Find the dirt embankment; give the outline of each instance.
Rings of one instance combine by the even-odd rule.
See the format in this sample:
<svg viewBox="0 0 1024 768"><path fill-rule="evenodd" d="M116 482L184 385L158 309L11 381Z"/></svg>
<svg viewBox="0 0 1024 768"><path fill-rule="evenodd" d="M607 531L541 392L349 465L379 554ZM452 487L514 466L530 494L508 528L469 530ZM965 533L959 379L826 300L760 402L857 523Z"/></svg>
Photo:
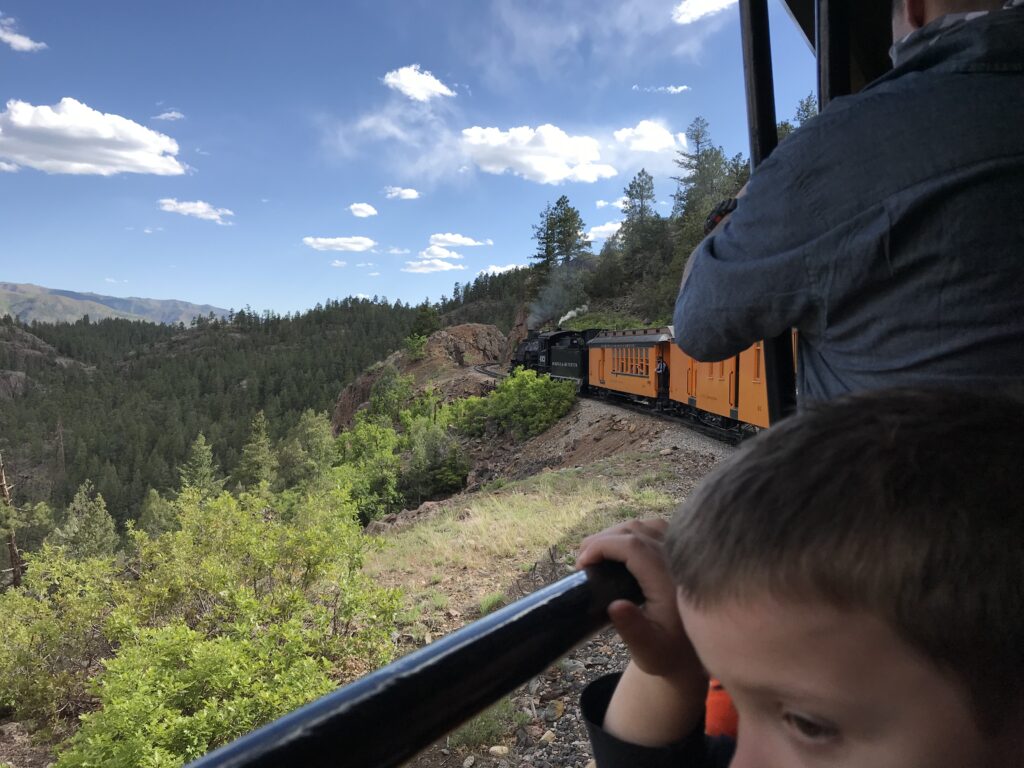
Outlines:
<svg viewBox="0 0 1024 768"><path fill-rule="evenodd" d="M681 423L623 409L611 402L582 398L570 413L545 433L525 442L472 441L478 481L524 478L542 471L568 469L614 489L640 477L652 493L663 494L674 504L684 499L716 463L736 449L693 431ZM444 737L407 764L413 768L591 768L593 761L578 703L579 695L587 683L602 675L623 669L629 658L625 647L612 630L606 630L513 692L508 698L513 714L468 744L465 737ZM499 562L490 570L473 571L440 561L433 567L429 590L445 593L445 609L419 618L431 632L410 647L417 647L458 628L478 617L478 595L499 588L510 602L573 571L572 556L586 530L580 530L561 540L550 542L550 551L534 563L520 563L520 576L501 581ZM444 501L428 503L373 525L375 534L395 535L446 514L471 521L472 489ZM397 569L391 576L410 592L427 589L420 576ZM569 505L579 503L573 496L562 500ZM671 507L658 513L668 515ZM401 584L404 578L415 583Z"/></svg>
<svg viewBox="0 0 1024 768"><path fill-rule="evenodd" d="M494 325L476 324L464 324L440 330L430 335L421 358L412 360L406 351L395 351L382 363L373 367L343 389L336 402L332 422L336 433L351 426L356 413L368 403L371 391L384 365L393 365L400 373L414 376L415 387L420 390L432 387L439 392L444 402L487 392L494 383L493 379L476 371L473 366L500 360L507 344L505 336Z"/></svg>

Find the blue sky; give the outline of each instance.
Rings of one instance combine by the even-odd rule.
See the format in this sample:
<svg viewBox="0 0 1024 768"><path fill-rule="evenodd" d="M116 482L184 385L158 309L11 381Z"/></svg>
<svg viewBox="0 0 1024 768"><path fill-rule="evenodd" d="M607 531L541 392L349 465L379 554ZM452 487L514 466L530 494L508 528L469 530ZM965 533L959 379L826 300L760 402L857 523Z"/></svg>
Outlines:
<svg viewBox="0 0 1024 768"><path fill-rule="evenodd" d="M143 3L133 0L4 0L0 5L0 280L123 296L174 298L220 306L297 311L329 298L363 294L413 301L438 297L485 269L529 262L532 228L545 204L566 193L599 241L622 215L612 203L641 166L654 175L659 200L669 201L675 185L669 178L687 125L699 114L710 120L713 137L730 154L748 151L736 0L369 0L277 2L267 0ZM778 110L791 118L799 98L815 90L813 57L778 0L771 1Z"/></svg>

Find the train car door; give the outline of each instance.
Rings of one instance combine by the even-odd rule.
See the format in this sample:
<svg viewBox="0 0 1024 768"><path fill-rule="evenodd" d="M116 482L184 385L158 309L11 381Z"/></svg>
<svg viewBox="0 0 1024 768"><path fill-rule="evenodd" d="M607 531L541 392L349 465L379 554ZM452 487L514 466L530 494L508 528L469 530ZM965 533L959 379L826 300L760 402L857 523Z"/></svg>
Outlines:
<svg viewBox="0 0 1024 768"><path fill-rule="evenodd" d="M764 367L764 341L759 341L739 355L739 403L738 412L740 421L766 429L770 423L769 419L768 398Z"/></svg>
<svg viewBox="0 0 1024 768"><path fill-rule="evenodd" d="M696 407L702 410L732 419L738 419L737 356L726 360L712 363L700 362L697 367L696 386Z"/></svg>
<svg viewBox="0 0 1024 768"><path fill-rule="evenodd" d="M698 364L679 347L673 343L669 343L666 358L669 368L669 394L670 400L687 405L696 407L696 373Z"/></svg>

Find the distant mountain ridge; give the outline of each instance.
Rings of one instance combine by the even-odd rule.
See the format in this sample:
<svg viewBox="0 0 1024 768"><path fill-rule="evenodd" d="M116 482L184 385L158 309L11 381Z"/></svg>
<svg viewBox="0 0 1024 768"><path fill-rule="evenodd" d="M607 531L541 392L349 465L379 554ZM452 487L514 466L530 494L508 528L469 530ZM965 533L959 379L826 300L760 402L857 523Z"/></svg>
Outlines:
<svg viewBox="0 0 1024 768"><path fill-rule="evenodd" d="M178 300L162 300L131 297L125 298L113 297L87 292L53 289L35 285L0 282L0 315L9 314L24 322L73 322L88 314L93 321L108 318L120 318L170 324L182 322L187 324L196 316L207 316L212 312L215 316L222 317L228 315L228 310L210 305L200 305Z"/></svg>

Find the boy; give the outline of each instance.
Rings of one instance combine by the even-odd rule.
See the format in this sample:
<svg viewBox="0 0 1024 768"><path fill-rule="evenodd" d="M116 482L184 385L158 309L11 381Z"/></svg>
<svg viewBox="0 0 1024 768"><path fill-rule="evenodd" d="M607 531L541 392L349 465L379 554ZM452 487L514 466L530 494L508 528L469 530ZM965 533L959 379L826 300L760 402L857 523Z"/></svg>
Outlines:
<svg viewBox="0 0 1024 768"><path fill-rule="evenodd" d="M965 393L899 390L868 393L816 406L760 435L705 481L667 526L662 521L630 521L584 540L578 560L580 568L607 558L624 562L639 581L647 599L642 608L620 600L608 612L634 659L620 678L602 678L582 695L598 767L738 768L989 768L1024 765L1024 486L1019 475L1024 454L1024 404ZM708 672L723 682L739 712L739 740L705 738L702 726Z"/></svg>

